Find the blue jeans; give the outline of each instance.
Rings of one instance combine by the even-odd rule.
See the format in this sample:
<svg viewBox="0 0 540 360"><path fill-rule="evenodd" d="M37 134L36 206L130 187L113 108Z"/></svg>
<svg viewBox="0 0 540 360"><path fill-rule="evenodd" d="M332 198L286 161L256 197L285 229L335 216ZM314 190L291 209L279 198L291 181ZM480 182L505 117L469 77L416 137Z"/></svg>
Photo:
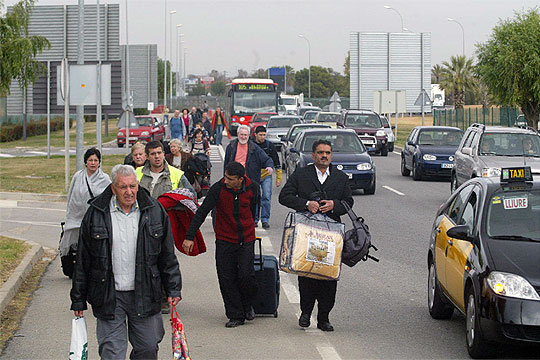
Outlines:
<svg viewBox="0 0 540 360"><path fill-rule="evenodd" d="M221 145L222 143L223 125L216 125L215 128L216 132L215 136L216 140L216 145Z"/></svg>
<svg viewBox="0 0 540 360"><path fill-rule="evenodd" d="M266 177L261 181L260 185L262 190L261 193L261 203L259 211L256 215L256 219L255 221L257 224L260 216L262 222L269 222L270 213L271 207L272 183L272 175Z"/></svg>

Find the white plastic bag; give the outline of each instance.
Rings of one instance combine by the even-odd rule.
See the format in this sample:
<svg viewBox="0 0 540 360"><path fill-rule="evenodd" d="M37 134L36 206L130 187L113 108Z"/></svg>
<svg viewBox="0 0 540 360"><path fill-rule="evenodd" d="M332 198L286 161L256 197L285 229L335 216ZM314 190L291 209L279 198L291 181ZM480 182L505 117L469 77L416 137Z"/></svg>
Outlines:
<svg viewBox="0 0 540 360"><path fill-rule="evenodd" d="M72 331L70 348L69 357L70 360L88 360L88 339L87 334L86 319L83 317L77 317L72 320Z"/></svg>

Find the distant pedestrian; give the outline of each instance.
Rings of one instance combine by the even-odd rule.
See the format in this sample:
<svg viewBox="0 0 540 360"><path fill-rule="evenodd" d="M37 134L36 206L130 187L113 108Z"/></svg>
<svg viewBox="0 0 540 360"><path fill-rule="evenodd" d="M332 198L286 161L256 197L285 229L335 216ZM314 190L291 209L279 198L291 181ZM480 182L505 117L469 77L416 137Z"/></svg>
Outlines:
<svg viewBox="0 0 540 360"><path fill-rule="evenodd" d="M185 126L186 130L184 141L187 142L188 138L188 136L190 133L193 127L194 123L192 116L189 112L187 108L182 109L182 120Z"/></svg>
<svg viewBox="0 0 540 360"><path fill-rule="evenodd" d="M209 109L209 107L206 100L205 100L203 104L202 110L204 114L204 112L208 113Z"/></svg>
<svg viewBox="0 0 540 360"><path fill-rule="evenodd" d="M265 169L261 169L261 179L260 183L261 189L261 201L259 210L257 213L255 221L255 225L257 228L259 217L260 217L263 229L269 229L269 221L271 209L272 181L272 173L270 173ZM273 161L276 174L276 187L280 186L282 182L282 172L279 157L274 145L266 139L266 128L263 126L258 126L255 130L255 142Z"/></svg>
<svg viewBox="0 0 540 360"><path fill-rule="evenodd" d="M101 359L125 359L129 341L133 348L130 355L130 359L157 359L159 345L165 333L160 308L160 297L162 284L167 294L169 306L176 305L181 299L181 275L175 251L168 215L160 204L144 189L139 189L134 168L128 165L116 165L112 170L112 183L98 196L90 202L90 206L82 222L79 240L79 248L71 292L71 308L76 316L83 316L89 302L92 307L93 314L97 319L96 333L99 348L98 352Z"/></svg>
<svg viewBox="0 0 540 360"><path fill-rule="evenodd" d="M185 239L182 245L186 253L190 253L194 244L193 240L197 231L205 220L210 211L215 210L215 221L216 249L215 258L220 289L225 307L226 315L229 320L224 326L231 328L244 324L245 320L253 320L255 314L252 306L252 302L257 292L257 285L254 270L254 244L255 236L254 219L257 208L259 187L245 176L245 168L239 163L233 161L226 166L224 177L210 188L204 201L196 213L187 231Z"/></svg>
<svg viewBox="0 0 540 360"><path fill-rule="evenodd" d="M191 114L190 114L192 118L194 124L195 123L198 121L202 120L202 111L194 106L193 108L192 106Z"/></svg>
<svg viewBox="0 0 540 360"><path fill-rule="evenodd" d="M89 207L88 200L101 194L106 187L111 183L109 176L103 172L100 167L101 161L101 154L99 150L95 148L90 148L85 152L84 157L85 168L76 172L73 176L68 193L66 216L64 230L64 234L61 240L59 249L61 257L69 257L72 251L76 251L78 242L80 227L85 213ZM73 269L73 259L66 259L67 267L63 269L67 276L71 277Z"/></svg>
<svg viewBox="0 0 540 360"><path fill-rule="evenodd" d="M209 118L208 117L208 113L206 110L202 115L202 120L203 127L207 132L209 136L209 139L208 139L212 144L214 141L214 132L212 128L212 124Z"/></svg>
<svg viewBox="0 0 540 360"><path fill-rule="evenodd" d="M244 125L240 125L238 128L238 138L230 142L226 149L225 155L224 166L233 161L238 162L244 166L246 170L246 174L249 179L259 185L261 180L261 170L265 168L270 176L273 172L274 163L271 158L253 141L249 139L250 130L248 126Z"/></svg>
<svg viewBox="0 0 540 360"><path fill-rule="evenodd" d="M221 107L217 105L213 118L212 122L212 126L215 136L217 146L218 145L222 145L222 138L224 127L227 132L228 137L230 138L229 131L226 122L224 113L221 111Z"/></svg>
<svg viewBox="0 0 540 360"><path fill-rule="evenodd" d="M170 119L171 139L175 139L184 140L187 136L188 134L186 126L183 120L180 116L180 111L175 109L174 116Z"/></svg>

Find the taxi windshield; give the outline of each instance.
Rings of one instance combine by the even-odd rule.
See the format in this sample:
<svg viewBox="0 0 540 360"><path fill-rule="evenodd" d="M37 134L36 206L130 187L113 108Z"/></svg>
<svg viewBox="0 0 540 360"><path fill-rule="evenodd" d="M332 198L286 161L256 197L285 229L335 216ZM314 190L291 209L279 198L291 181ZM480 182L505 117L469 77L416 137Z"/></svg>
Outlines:
<svg viewBox="0 0 540 360"><path fill-rule="evenodd" d="M540 241L540 190L527 190L509 191L500 190L492 195L488 202L487 221L487 232L489 237L504 240L519 240L525 238Z"/></svg>

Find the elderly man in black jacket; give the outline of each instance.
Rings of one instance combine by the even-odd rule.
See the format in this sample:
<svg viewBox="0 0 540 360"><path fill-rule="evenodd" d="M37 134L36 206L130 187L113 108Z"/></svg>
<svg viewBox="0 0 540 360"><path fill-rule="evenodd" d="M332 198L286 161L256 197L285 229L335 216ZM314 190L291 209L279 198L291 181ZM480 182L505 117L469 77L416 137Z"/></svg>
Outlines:
<svg viewBox="0 0 540 360"><path fill-rule="evenodd" d="M346 201L352 208L353 202L352 194L349 184L348 176L331 164L332 152L331 142L324 140L316 140L312 147L312 156L314 164L301 168L297 168L287 181L279 196L279 202L283 205L298 211L303 211L307 210L313 213L320 211L336 221L340 221L340 217L347 212L341 201ZM334 305L337 286L337 280L320 280L299 276L298 280L300 296L301 314L299 321L300 327L309 327L311 314L316 300L318 304L317 327L324 331L334 331L333 327L329 321L329 314Z"/></svg>
<svg viewBox="0 0 540 360"><path fill-rule="evenodd" d="M92 200L81 225L76 262L71 292L72 308L76 316L82 316L87 307L87 302L92 305L93 312L97 319L97 338L99 346L99 354L102 359L125 359L127 350L127 332L133 349L129 358L157 359L158 345L164 334L163 324L160 309L161 288L163 283L170 306L177 304L181 298L181 276L174 246L168 215L158 201L152 198L146 189L139 188L134 168L129 165L116 165L112 170L112 183L103 193ZM128 325L126 331L126 317Z"/></svg>

